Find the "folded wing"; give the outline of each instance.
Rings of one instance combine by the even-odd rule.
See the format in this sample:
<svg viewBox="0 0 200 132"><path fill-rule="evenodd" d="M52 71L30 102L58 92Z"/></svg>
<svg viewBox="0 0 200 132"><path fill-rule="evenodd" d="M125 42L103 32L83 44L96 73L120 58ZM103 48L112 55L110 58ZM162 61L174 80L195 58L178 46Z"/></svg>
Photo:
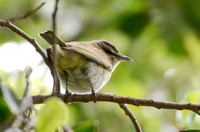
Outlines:
<svg viewBox="0 0 200 132"><path fill-rule="evenodd" d="M101 40L96 40L98 41L82 42L73 42L65 43L66 45L66 47L61 47L61 49L65 50L69 50L80 54L94 61L103 66L109 70L112 70L112 66L110 62L108 61L110 60L107 55L103 50L100 50L101 46L100 48L98 44L99 42L100 44Z"/></svg>

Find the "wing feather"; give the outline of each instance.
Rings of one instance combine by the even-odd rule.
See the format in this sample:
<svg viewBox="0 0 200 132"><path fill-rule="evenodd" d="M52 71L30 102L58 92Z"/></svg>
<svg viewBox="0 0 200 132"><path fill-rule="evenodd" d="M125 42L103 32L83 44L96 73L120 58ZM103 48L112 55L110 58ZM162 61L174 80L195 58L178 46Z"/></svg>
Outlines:
<svg viewBox="0 0 200 132"><path fill-rule="evenodd" d="M89 42L73 42L65 43L66 45L66 47L60 47L63 49L69 50L80 54L94 61L103 66L109 70L112 70L112 66L106 53L102 50L100 48L98 44L99 41L91 41Z"/></svg>

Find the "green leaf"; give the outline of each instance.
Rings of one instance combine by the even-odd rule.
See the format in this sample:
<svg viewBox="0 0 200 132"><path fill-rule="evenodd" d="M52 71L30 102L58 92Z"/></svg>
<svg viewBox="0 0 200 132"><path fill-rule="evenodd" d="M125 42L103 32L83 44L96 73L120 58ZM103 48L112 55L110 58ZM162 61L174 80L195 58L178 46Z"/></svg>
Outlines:
<svg viewBox="0 0 200 132"><path fill-rule="evenodd" d="M185 102L196 103L198 102L199 94L200 93L195 91L193 92L187 93L185 96ZM184 119L188 121L188 122L192 123L192 122L194 119L196 114L193 112L186 110L182 111L183 120Z"/></svg>
<svg viewBox="0 0 200 132"><path fill-rule="evenodd" d="M8 86L0 84L0 91L1 95L0 95L5 102L9 107L12 112L12 113L16 113L19 108L20 103L19 100L14 93L10 90Z"/></svg>
<svg viewBox="0 0 200 132"><path fill-rule="evenodd" d="M4 120L8 119L8 117L12 116L12 113L10 109L7 104L1 96L0 99L0 124L4 122L2 121L6 121Z"/></svg>
<svg viewBox="0 0 200 132"><path fill-rule="evenodd" d="M185 125L186 126L190 127L192 125L196 115L194 112L187 110L183 110L175 113L177 113L177 118L180 123ZM185 94L185 97L184 102L197 103L198 103L199 97L199 92L195 91Z"/></svg>
<svg viewBox="0 0 200 132"><path fill-rule="evenodd" d="M17 97L22 98L23 98L25 90L25 84L26 86L25 81L26 83L25 76L25 71L19 71L18 76L15 77L17 78L13 78L13 82L14 86L13 84L13 89L17 96Z"/></svg>
<svg viewBox="0 0 200 132"><path fill-rule="evenodd" d="M81 123L80 123L73 128L74 132L97 132L98 131L98 127L99 125L98 121L94 121L90 120L89 121L85 121Z"/></svg>
<svg viewBox="0 0 200 132"><path fill-rule="evenodd" d="M38 116L37 122L36 124L36 128L38 132L50 132L55 130L62 125L67 121L67 116L68 112L67 109L66 104L62 102L62 100L56 97L53 97L48 99L44 102L44 106L40 109Z"/></svg>
<svg viewBox="0 0 200 132"><path fill-rule="evenodd" d="M185 98L185 102L196 103L197 103L199 96L199 92L198 91L194 91L194 92L187 93L185 96L186 100Z"/></svg>

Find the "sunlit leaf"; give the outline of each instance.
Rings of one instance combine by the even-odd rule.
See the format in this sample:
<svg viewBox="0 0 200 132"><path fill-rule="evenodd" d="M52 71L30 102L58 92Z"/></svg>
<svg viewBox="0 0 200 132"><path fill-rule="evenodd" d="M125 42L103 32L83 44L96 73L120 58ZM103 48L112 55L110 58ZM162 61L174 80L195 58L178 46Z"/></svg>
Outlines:
<svg viewBox="0 0 200 132"><path fill-rule="evenodd" d="M12 113L16 113L19 108L20 102L19 104L19 99L17 99L16 95L5 85L0 84L0 89L1 93L0 91L2 99L4 99L4 100L9 107L12 112Z"/></svg>
<svg viewBox="0 0 200 132"><path fill-rule="evenodd" d="M190 92L192 93L187 93L185 96L186 100L185 98L185 102L196 103L197 103L199 97L199 93L197 92ZM183 112L182 110L182 115L185 120L189 123L193 123L192 122L194 119L196 114L193 112L184 110Z"/></svg>
<svg viewBox="0 0 200 132"><path fill-rule="evenodd" d="M40 109L38 116L37 122L36 124L36 128L38 132L50 132L55 130L66 122L68 113L67 108L65 103L63 103L61 99L54 97L48 99L44 102L44 106Z"/></svg>
<svg viewBox="0 0 200 132"><path fill-rule="evenodd" d="M1 96L0 98L0 124L5 120L12 115L12 113L10 109L7 104Z"/></svg>
<svg viewBox="0 0 200 132"><path fill-rule="evenodd" d="M185 110L177 112L177 117L178 121L182 124L184 124L188 126L192 124L195 118L196 114L193 112L188 110ZM199 98L199 94L196 90L195 92L187 93L185 96L185 102L196 103L197 103Z"/></svg>
<svg viewBox="0 0 200 132"><path fill-rule="evenodd" d="M13 87L15 90L15 92L19 98L22 98L24 94L25 88L25 72L23 71L19 71L18 77L14 78L15 82L15 85L14 83Z"/></svg>
<svg viewBox="0 0 200 132"><path fill-rule="evenodd" d="M185 102L196 103L197 103L197 102L199 98L199 92L195 91L195 92L188 93L184 96L186 97Z"/></svg>

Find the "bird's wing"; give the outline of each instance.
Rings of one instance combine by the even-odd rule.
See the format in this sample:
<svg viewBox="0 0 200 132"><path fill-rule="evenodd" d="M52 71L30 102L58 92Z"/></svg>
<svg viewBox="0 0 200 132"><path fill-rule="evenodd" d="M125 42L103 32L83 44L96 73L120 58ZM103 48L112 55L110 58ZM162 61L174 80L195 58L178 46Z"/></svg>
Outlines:
<svg viewBox="0 0 200 132"><path fill-rule="evenodd" d="M112 64L111 64L107 55L103 50L99 49L98 45L98 41L92 41L88 42L73 42L65 43L66 45L66 47L60 47L63 49L72 51L80 54L94 61L103 66L109 70L112 70Z"/></svg>
<svg viewBox="0 0 200 132"><path fill-rule="evenodd" d="M54 40L55 42L55 43L59 44L61 46L65 46L65 43L55 35L55 39L54 37L55 41L54 39L53 41L53 33L54 35L53 31L49 30L47 30L47 31L39 33L40 36L51 45L53 45L54 44Z"/></svg>

